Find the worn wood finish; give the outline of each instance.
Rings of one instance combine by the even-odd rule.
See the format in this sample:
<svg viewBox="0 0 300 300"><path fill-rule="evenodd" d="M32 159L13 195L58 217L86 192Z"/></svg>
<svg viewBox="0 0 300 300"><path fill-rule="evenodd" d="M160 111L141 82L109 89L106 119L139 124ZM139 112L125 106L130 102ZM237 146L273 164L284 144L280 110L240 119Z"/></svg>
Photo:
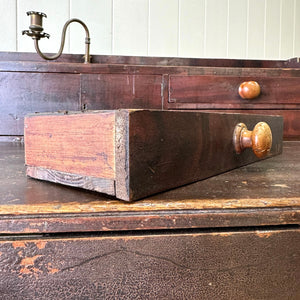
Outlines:
<svg viewBox="0 0 300 300"><path fill-rule="evenodd" d="M300 120L300 110L268 110L264 109L258 110L229 110L231 109L223 110L212 110L208 109L210 110L204 110L202 111L211 112L218 112L235 113L246 114L269 115L282 116L284 120L284 128L283 130L285 139L294 139L299 140Z"/></svg>
<svg viewBox="0 0 300 300"><path fill-rule="evenodd" d="M265 160L192 184L147 198L130 204L105 197L103 194L90 193L83 190L31 179L25 177L24 154L24 147L17 143L0 143L0 232L5 234L110 231L195 228L237 227L275 225L300 224L300 187L298 183L300 169L299 152L300 146L299 142L284 142L284 154Z"/></svg>
<svg viewBox="0 0 300 300"><path fill-rule="evenodd" d="M0 103L1 107L0 114L0 135L23 135L24 117L28 113L63 110L76 110L80 109L80 103L79 99L80 93L80 79L79 75L67 74L24 73L16 72L0 72L0 80L1 84L0 95Z"/></svg>
<svg viewBox="0 0 300 300"><path fill-rule="evenodd" d="M126 108L145 109L149 108L154 109L162 109L162 99L161 92L162 76L158 75L126 75L126 76L119 74L83 74L81 80L82 106L86 109L107 109Z"/></svg>
<svg viewBox="0 0 300 300"><path fill-rule="evenodd" d="M211 104L209 105L219 104L219 108L248 108L247 104L253 105L262 104L268 104L270 108L281 108L282 104L300 104L300 77L283 78L279 77L264 77L254 76L254 78L244 77L226 76L170 76L169 87L169 103L188 103ZM260 95L256 93L256 99L242 99L239 93L239 86L245 81L249 81L250 80L256 80L260 87ZM172 109L172 104L168 106ZM180 108L184 108L183 104ZM197 107L201 108L201 104Z"/></svg>
<svg viewBox="0 0 300 300"><path fill-rule="evenodd" d="M0 242L0 275L2 279L0 286L2 296L8 299L21 295L23 299L62 299L71 298L79 299L215 299L298 299L300 291L298 282L300 230L295 229L279 230L261 229L244 231L177 233L167 232L163 234L111 236L102 237L17 239Z"/></svg>
<svg viewBox="0 0 300 300"><path fill-rule="evenodd" d="M242 121L248 123L250 128L263 119L271 126L273 133L273 144L270 155L275 155L281 153L282 145L281 141L282 135L282 121L276 117L266 117L234 114L187 112L168 112L146 111L139 111L130 114L129 131L129 172L130 176L129 189L131 193L130 199L142 198L152 193L161 191L209 177L258 160L251 151L246 151L239 155L235 153L233 142L233 134L235 126Z"/></svg>
<svg viewBox="0 0 300 300"><path fill-rule="evenodd" d="M169 109L224 109L271 110L280 110L284 115L286 110L299 110L298 90L300 74L299 59L284 61L262 61L164 58L154 57L94 56L94 64L81 64L82 58L78 55L64 55L59 61L49 63L42 60L37 54L23 53L0 53L0 80L6 84L2 84L0 102L4 107L0 115L0 135L23 135L23 117L26 113L63 110L109 109L130 108ZM240 99L238 95L238 87L242 80L259 80L262 85L262 94L253 101ZM285 137L300 136L299 118L292 121L297 123L293 133L284 131Z"/></svg>
<svg viewBox="0 0 300 300"><path fill-rule="evenodd" d="M60 73L83 74L117 74L160 75L196 76L202 75L200 76L238 76L246 78L255 76L259 78L262 77L280 77L284 78L295 77L300 77L300 68L271 68L267 69L247 67L225 67L209 66L169 65L151 65L129 64L113 64L107 63L101 64L68 63L54 62L50 63L46 62L28 61L17 61L13 62L9 61L0 61L0 72L25 72L48 73Z"/></svg>
<svg viewBox="0 0 300 300"><path fill-rule="evenodd" d="M251 60L229 59L210 59L167 57L120 56L116 55L92 55L92 63L107 64L121 64L144 65L149 65L194 66L238 67L263 68L300 68L300 62L299 58L293 58L286 60ZM0 52L0 61L24 61L45 62L37 53L19 52ZM76 63L82 63L82 54L62 54L60 58L53 62Z"/></svg>
<svg viewBox="0 0 300 300"><path fill-rule="evenodd" d="M80 177L78 186L103 192L99 187L94 187L92 183L96 183L95 177L116 180L116 189L114 195L123 200L131 201L215 175L255 161L262 149L254 148L255 155L249 151L236 155L233 143L233 134L235 126L242 121L252 127L262 120L268 123L273 132L273 144L267 156L280 154L282 149L282 132L283 128L282 119L278 117L192 112L180 112L133 110L118 111L99 111L73 114L33 115L25 118L25 162L28 167L27 175L39 179L48 180L74 186L78 180L78 174L86 177L86 184L82 184L82 177ZM53 171L59 171L59 175L53 176ZM116 163L119 171L116 177ZM266 141L260 140L261 146Z"/></svg>

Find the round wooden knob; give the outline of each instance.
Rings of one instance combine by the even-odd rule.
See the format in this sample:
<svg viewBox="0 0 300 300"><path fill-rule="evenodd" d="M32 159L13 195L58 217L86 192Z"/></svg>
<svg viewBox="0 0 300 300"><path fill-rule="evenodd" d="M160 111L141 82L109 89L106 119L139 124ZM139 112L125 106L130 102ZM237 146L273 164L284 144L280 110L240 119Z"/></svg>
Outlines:
<svg viewBox="0 0 300 300"><path fill-rule="evenodd" d="M254 127L253 131L249 131L244 123L237 124L234 130L233 141L236 153L239 154L246 148L252 148L253 152L258 158L262 158L266 156L270 151L272 144L272 133L270 128L268 124L264 122L259 122Z"/></svg>
<svg viewBox="0 0 300 300"><path fill-rule="evenodd" d="M259 96L261 91L260 86L257 82L253 81L248 81L240 84L239 89L239 95L244 99L253 99Z"/></svg>

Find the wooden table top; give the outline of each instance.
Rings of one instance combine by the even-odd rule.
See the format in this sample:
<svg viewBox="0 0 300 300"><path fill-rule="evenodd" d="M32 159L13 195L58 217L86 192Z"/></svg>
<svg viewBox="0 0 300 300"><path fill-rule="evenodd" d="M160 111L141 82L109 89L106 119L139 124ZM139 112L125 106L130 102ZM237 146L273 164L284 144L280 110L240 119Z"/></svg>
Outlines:
<svg viewBox="0 0 300 300"><path fill-rule="evenodd" d="M24 157L24 147L18 143L0 142L0 233L42 233L106 231L195 228L249 226L299 224L300 200L300 141L284 142L284 150L282 155L265 160L192 184L163 193L158 194L133 203L126 203L100 194L28 178L25 174Z"/></svg>

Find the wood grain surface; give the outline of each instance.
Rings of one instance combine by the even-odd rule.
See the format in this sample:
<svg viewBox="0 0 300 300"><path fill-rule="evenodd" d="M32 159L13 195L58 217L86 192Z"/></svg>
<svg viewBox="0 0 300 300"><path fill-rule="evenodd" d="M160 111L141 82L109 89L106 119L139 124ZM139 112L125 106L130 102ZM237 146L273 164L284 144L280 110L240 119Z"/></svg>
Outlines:
<svg viewBox="0 0 300 300"><path fill-rule="evenodd" d="M18 143L4 143L0 144L0 232L8 234L29 233L82 232L126 230L166 229L249 226L300 224L300 187L298 183L300 169L299 152L300 146L299 142L285 142L283 154L272 158L249 165L208 179L163 193L132 203L128 203L107 197L103 194L87 192L83 190L28 178L25 174L24 157L24 147Z"/></svg>
<svg viewBox="0 0 300 300"><path fill-rule="evenodd" d="M163 111L130 111L129 116L129 183L129 200L135 200L159 192L212 176L259 160L251 151L245 151L239 155L235 153L233 142L233 134L235 126L242 121L251 129L260 121L264 121L268 123L273 133L273 144L269 156L280 154L282 149L282 135L283 125L281 117L258 116L238 114L187 112Z"/></svg>
<svg viewBox="0 0 300 300"><path fill-rule="evenodd" d="M212 176L258 160L257 149L253 148L256 152L256 157L251 151L247 150L237 154L233 144L233 132L237 124L241 122L246 123L251 128L261 121L267 122L273 132L273 146L271 142L266 158L281 153L282 148L282 134L283 126L281 117L260 116L233 114L147 110L121 110L117 111L94 111L82 113L53 114L45 115L33 115L25 118L25 162L28 167L28 175L38 179L47 180L68 185L81 187L102 192L110 190L112 183L106 188L105 182L97 184L95 178L116 180L116 191L110 194L127 201L132 201ZM119 176L115 176L117 167Z"/></svg>
<svg viewBox="0 0 300 300"><path fill-rule="evenodd" d="M285 104L300 104L300 77L283 78L281 77L265 77L253 76L253 78L248 77L222 76L170 76L169 87L169 102L174 103L192 103L215 104L219 104L220 108L243 108L243 107L247 108L247 104L251 104L254 105L267 103L274 108L280 108L280 105ZM242 99L239 94L239 87L242 82L250 80L254 80L259 83L261 90L260 95L255 99Z"/></svg>
<svg viewBox="0 0 300 300"><path fill-rule="evenodd" d="M154 109L162 109L162 98L161 93L162 75L140 75L130 74L126 75L118 74L83 74L81 77L81 82L82 104L86 109L93 110L130 108L135 109L145 109L149 108Z"/></svg>
<svg viewBox="0 0 300 300"><path fill-rule="evenodd" d="M0 97L0 135L24 135L24 116L29 113L54 111L63 110L76 110L80 109L80 103L79 99L80 93L80 75L59 73L60 74L38 73L6 72L0 72L0 80L1 84Z"/></svg>
<svg viewBox="0 0 300 300"><path fill-rule="evenodd" d="M132 235L119 235L91 237L72 237L9 239L0 241L0 275L2 279L0 284L1 296L7 299L15 299L19 296L23 299L160 299L285 299L297 300L300 293L298 281L300 231L296 229L262 229L239 231L184 232L180 233L172 232Z"/></svg>
<svg viewBox="0 0 300 300"><path fill-rule="evenodd" d="M298 90L300 74L299 62L297 58L291 60L283 61L192 59L149 57L104 56L94 56L94 64L81 64L82 59L77 55L64 55L59 62L48 63L39 58L37 54L27 53L0 53L0 78L2 85L0 96L0 103L2 107L0 114L0 135L23 135L23 118L27 113L38 112L51 112L61 110L138 108L161 109L229 109L261 110L268 110L271 115L274 109L282 115L286 115L290 110L299 111ZM262 94L254 101L238 99L238 87L242 80L258 80L262 86ZM285 125L284 136L289 137L300 136L299 118L295 118L292 122L296 124L290 133Z"/></svg>
<svg viewBox="0 0 300 300"><path fill-rule="evenodd" d="M229 67L240 67L263 68L299 68L300 66L299 58L293 58L286 60L252 60L230 59L208 59L190 58L168 57L130 56L106 55L92 55L92 63L105 64L117 64L148 65L160 65L164 66L168 65L185 66L206 66ZM46 62L37 53L19 52L0 52L0 61L7 61L12 62L21 61L42 62ZM82 63L82 54L62 54L58 63Z"/></svg>
<svg viewBox="0 0 300 300"><path fill-rule="evenodd" d="M102 111L101 114L91 113L39 115L34 115L26 117L25 122L25 140L26 154L25 163L29 166L65 172L71 174L110 179L115 179L115 115L114 111Z"/></svg>

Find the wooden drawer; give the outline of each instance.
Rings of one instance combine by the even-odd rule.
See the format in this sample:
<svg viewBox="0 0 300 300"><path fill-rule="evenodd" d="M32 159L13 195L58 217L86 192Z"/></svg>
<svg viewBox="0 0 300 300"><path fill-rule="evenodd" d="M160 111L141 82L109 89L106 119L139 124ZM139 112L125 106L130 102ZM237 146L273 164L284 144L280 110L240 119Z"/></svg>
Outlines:
<svg viewBox="0 0 300 300"><path fill-rule="evenodd" d="M213 108L238 109L268 109L295 108L300 106L300 77L276 77L256 76L249 77L237 76L204 76L196 75L192 76L180 75L170 75L169 80L169 87L168 100L170 108L192 108L195 103L194 108L204 109ZM241 82L255 80L260 85L261 93L257 98L249 100L240 98L238 91Z"/></svg>
<svg viewBox="0 0 300 300"><path fill-rule="evenodd" d="M138 199L179 186L190 183L251 163L260 159L262 154L269 156L280 154L282 149L282 137L283 123L281 117L234 114L137 110L112 110L108 111L93 111L82 113L73 113L39 114L26 117L25 122L25 153L27 169L27 176L105 193L127 201ZM268 150L264 149L265 140L263 135L257 135L259 154L254 155L250 148L237 154L233 141L233 135L236 125L242 122L251 130L262 121L267 122L271 129L273 137L265 137L268 141L273 140Z"/></svg>
<svg viewBox="0 0 300 300"><path fill-rule="evenodd" d="M298 277L299 271L299 253L300 233L297 229L275 230L266 230L262 229L257 231L193 232L186 231L182 233L171 232L158 234L118 235L75 237L33 238L21 239L17 237L0 241L0 288L3 299L150 299L293 299L299 299L300 289Z"/></svg>

